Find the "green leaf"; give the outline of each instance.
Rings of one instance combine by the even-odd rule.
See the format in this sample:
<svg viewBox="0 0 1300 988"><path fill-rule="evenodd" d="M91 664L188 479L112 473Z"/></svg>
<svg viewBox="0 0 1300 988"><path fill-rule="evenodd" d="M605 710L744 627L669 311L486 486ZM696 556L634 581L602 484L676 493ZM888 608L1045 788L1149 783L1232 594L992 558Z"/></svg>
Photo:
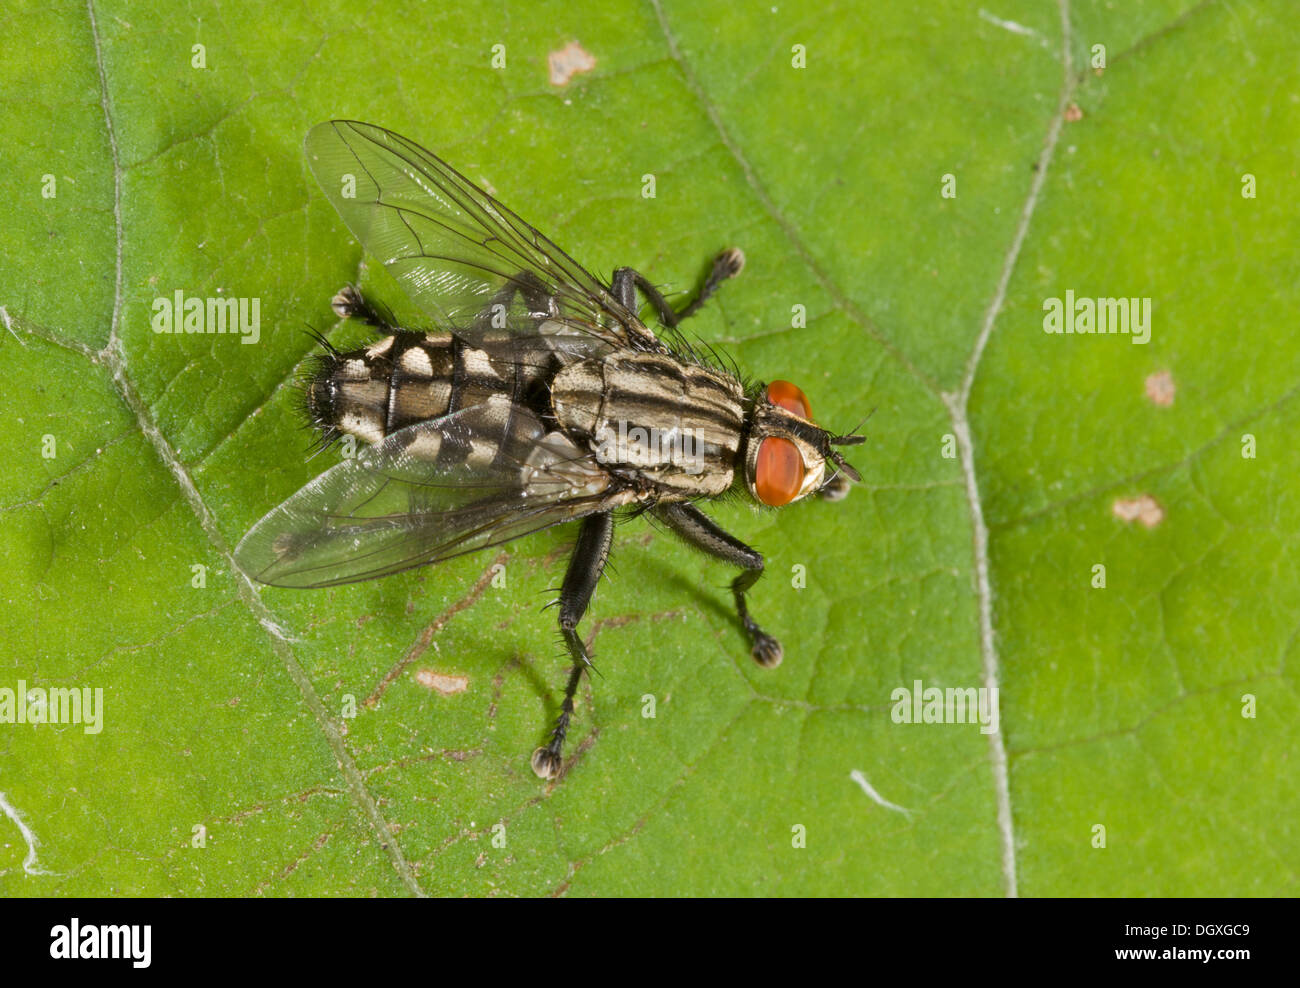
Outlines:
<svg viewBox="0 0 1300 988"><path fill-rule="evenodd" d="M5 895L492 894L1293 895L1299 845L1289 759L1295 747L1300 348L1294 340L1300 29L1286 0L872 5L678 3L293 7L201 3L180 9L92 1L88 7L19 3L0 32L3 129L0 378L7 409L0 473L0 689L102 689L102 725L0 723L0 889ZM293 381L312 351L308 324L344 345L364 334L332 320L330 294L355 278L400 307L397 287L370 267L310 178L300 147L308 127L330 117L364 118L414 138L493 191L600 275L629 264L677 292L690 288L719 247L741 245L748 266L694 322L757 379L791 378L808 392L818 420L843 431L874 410L852 459L866 480L845 500L759 514L728 502L712 514L768 558L751 607L786 647L780 669L756 668L730 606L727 571L636 520L619 529L614 564L586 620L602 675L583 685L565 778L542 785L527 762L556 711L566 671L544 592L562 579L566 532L381 581L328 591L259 590L231 566L231 548L254 521L338 456L309 459ZM261 340L153 332L153 302L174 294L260 300ZM1151 298L1151 338L1044 333L1044 302L1075 296ZM892 693L916 683L944 689L1000 685L1000 725L895 723ZM552 85L546 57L576 40L596 61L591 71Z"/></svg>

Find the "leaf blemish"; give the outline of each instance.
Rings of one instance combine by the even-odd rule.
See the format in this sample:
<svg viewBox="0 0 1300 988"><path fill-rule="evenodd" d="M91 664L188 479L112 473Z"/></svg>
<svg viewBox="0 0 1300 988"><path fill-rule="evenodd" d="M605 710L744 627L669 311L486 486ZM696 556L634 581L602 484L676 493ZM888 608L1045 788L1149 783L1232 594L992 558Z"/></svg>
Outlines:
<svg viewBox="0 0 1300 988"><path fill-rule="evenodd" d="M549 82L555 86L565 86L575 75L591 71L596 66L596 59L575 40L561 49L548 54Z"/></svg>
<svg viewBox="0 0 1300 988"><path fill-rule="evenodd" d="M18 828L27 846L27 853L22 864L24 873L28 875L48 875L53 874L40 866L37 855L37 850L41 843L15 807L10 804L6 798L4 793L0 791L0 813L9 818Z"/></svg>
<svg viewBox="0 0 1300 988"><path fill-rule="evenodd" d="M1164 509L1151 495L1145 494L1132 498L1120 498L1113 501L1112 510L1115 517L1127 523L1139 520L1146 528L1154 528L1164 520Z"/></svg>
<svg viewBox="0 0 1300 988"><path fill-rule="evenodd" d="M1145 396L1156 405L1162 407L1170 407L1174 402L1176 387L1170 371L1159 371L1148 376L1145 380Z"/></svg>
<svg viewBox="0 0 1300 988"><path fill-rule="evenodd" d="M882 797L875 789L860 770L855 769L850 772L850 779L857 784L870 799L882 807L906 815L910 815L912 811L902 806L896 804Z"/></svg>
<svg viewBox="0 0 1300 988"><path fill-rule="evenodd" d="M427 668L418 670L415 676L416 681L422 686L435 691L444 696L448 696L464 692L468 689L469 679L465 676L443 674Z"/></svg>

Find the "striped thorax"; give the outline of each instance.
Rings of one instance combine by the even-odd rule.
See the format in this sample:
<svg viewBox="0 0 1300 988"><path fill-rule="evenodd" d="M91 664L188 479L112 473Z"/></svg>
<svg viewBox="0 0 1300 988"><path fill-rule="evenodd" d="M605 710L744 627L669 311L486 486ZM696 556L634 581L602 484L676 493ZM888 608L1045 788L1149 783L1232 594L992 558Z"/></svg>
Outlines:
<svg viewBox="0 0 1300 988"><path fill-rule="evenodd" d="M684 363L671 355L652 353L621 353L571 364L558 371L550 389L555 419L571 437L584 439L596 453L598 461L611 469L634 472L642 482L653 487L660 500L681 500L719 495L731 486L744 425L744 393L739 381L714 368Z"/></svg>

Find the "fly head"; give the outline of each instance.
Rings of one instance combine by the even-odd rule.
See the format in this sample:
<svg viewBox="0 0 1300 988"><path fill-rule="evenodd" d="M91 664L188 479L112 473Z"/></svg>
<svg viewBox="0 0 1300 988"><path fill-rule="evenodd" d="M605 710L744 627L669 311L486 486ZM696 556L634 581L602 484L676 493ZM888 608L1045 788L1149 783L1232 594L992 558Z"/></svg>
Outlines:
<svg viewBox="0 0 1300 988"><path fill-rule="evenodd" d="M864 437L857 435L836 436L812 422L810 405L804 393L788 381L774 381L755 396L745 450L745 481L750 495L763 504L776 508L819 492L842 491L842 477L855 482L860 481L859 473L832 447L862 444Z"/></svg>

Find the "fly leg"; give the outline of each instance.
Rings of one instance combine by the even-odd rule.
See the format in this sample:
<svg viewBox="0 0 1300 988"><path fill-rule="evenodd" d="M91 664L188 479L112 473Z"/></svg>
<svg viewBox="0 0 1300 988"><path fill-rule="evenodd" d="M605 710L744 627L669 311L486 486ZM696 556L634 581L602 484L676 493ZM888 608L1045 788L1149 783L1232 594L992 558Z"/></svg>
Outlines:
<svg viewBox="0 0 1300 988"><path fill-rule="evenodd" d="M554 779L559 775L562 765L562 749L574 708L574 699L584 668L592 666L587 650L577 631L577 626L587 608L608 557L613 538L614 520L611 511L585 517L560 593L559 628L574 664L570 672L560 713L547 744L534 750L531 761L533 771L542 779Z"/></svg>
<svg viewBox="0 0 1300 988"><path fill-rule="evenodd" d="M732 247L724 250L715 257L710 272L700 290L693 300L675 313L678 322L692 315L715 293L723 282L739 274L743 268L745 261L744 253L739 248Z"/></svg>
<svg viewBox="0 0 1300 988"><path fill-rule="evenodd" d="M849 479L842 472L837 474L817 492L822 499L832 502L842 500L847 496L851 486Z"/></svg>
<svg viewBox="0 0 1300 988"><path fill-rule="evenodd" d="M529 315L537 320L545 320L555 310L554 299L544 283L533 272L524 270L517 273L509 279L508 283L494 294L476 320L476 328L505 328L509 325L506 319L517 295L522 295Z"/></svg>
<svg viewBox="0 0 1300 988"><path fill-rule="evenodd" d="M764 632L749 615L745 595L761 576L764 568L763 556L722 529L693 505L681 503L656 506L652 511L686 542L709 554L739 567L742 571L731 584L738 615L752 642L751 656L761 667L774 668L782 662L783 650L778 640Z"/></svg>
<svg viewBox="0 0 1300 988"><path fill-rule="evenodd" d="M694 314L717 290L724 281L740 273L744 264L744 253L738 248L728 248L715 257L710 272L697 295L681 309L675 311L661 293L640 273L629 267L623 267L616 270L611 283L612 290L621 303L633 313L639 309L636 300L636 289L640 290L655 309L662 323L670 328L674 327L682 320Z"/></svg>
<svg viewBox="0 0 1300 988"><path fill-rule="evenodd" d="M338 291L331 301L331 307L338 319L357 319L387 333L393 333L397 331L392 315L364 297L356 286L349 284Z"/></svg>

